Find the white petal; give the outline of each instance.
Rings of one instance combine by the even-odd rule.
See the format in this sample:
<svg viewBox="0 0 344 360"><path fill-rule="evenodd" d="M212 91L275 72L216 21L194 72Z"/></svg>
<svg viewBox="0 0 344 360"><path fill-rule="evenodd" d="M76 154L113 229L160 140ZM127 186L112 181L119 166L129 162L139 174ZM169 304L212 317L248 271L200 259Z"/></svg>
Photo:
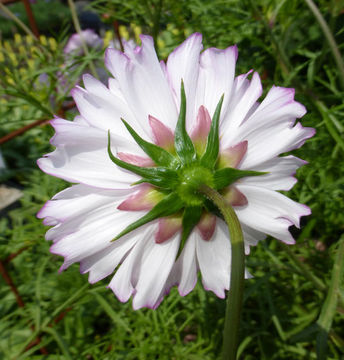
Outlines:
<svg viewBox="0 0 344 360"><path fill-rule="evenodd" d="M296 118L300 118L307 112L304 106L294 100L295 89L293 89L273 86L268 93L265 98L255 111L246 122L245 126L252 129L252 128L264 126L283 121L288 124L289 121L294 122Z"/></svg>
<svg viewBox="0 0 344 360"><path fill-rule="evenodd" d="M260 131L264 132L268 129L277 128L275 129L290 128L293 126L296 119L301 117L307 112L304 106L294 100L294 89L278 87L273 86L261 104L257 104L256 108L249 114L241 125L237 129L236 133L232 133L228 132L225 140L227 143L236 142L240 139L247 139L254 137L259 137Z"/></svg>
<svg viewBox="0 0 344 360"><path fill-rule="evenodd" d="M136 292L133 299L133 308L138 309L144 307L156 308L161 300L161 294L165 287L167 279L169 275L175 260L179 246L180 235L176 234L172 239L160 244L155 243L153 237L146 244L141 260L141 264L138 263L139 269L137 269L138 275L137 283L135 287Z"/></svg>
<svg viewBox="0 0 344 360"><path fill-rule="evenodd" d="M304 205L300 204L277 192L260 187L237 184L237 188L245 195L248 201L248 205L241 208L237 207L235 210L240 221L245 224L254 229L272 236L287 243L294 243L294 240L288 230L289 226L293 224L299 227L300 223L300 216L310 215L310 209Z"/></svg>
<svg viewBox="0 0 344 360"><path fill-rule="evenodd" d="M257 245L259 241L263 240L266 238L266 234L263 233L253 229L245 224L241 224L242 229L244 237L245 247L245 253L247 256L250 252L250 246L255 246Z"/></svg>
<svg viewBox="0 0 344 360"><path fill-rule="evenodd" d="M196 231L193 231L187 240L185 246L176 262L175 263L169 277L167 287L167 291L172 286L179 284L178 289L181 296L187 295L195 286L197 282L197 268L196 245L196 241L199 241L200 237Z"/></svg>
<svg viewBox="0 0 344 360"><path fill-rule="evenodd" d="M152 38L148 36L141 36L142 47L138 47L133 50L127 46L125 55L116 49L107 49L105 63L118 82L122 93L131 110L135 116L137 124L143 127L147 136L151 136L151 132L148 123L148 115L152 115L174 129L177 119L177 112L167 80L164 75L155 52Z"/></svg>
<svg viewBox="0 0 344 360"><path fill-rule="evenodd" d="M65 189L57 194L49 202L48 200L36 216L39 218L52 218L60 222L64 222L70 220L75 217L86 214L108 203L114 203L116 200L121 201L130 195L135 190L134 188L127 190L109 190L99 189L80 184L79 184Z"/></svg>
<svg viewBox="0 0 344 360"><path fill-rule="evenodd" d="M71 92L80 113L87 122L92 126L106 131L110 130L115 131L119 135L132 141L132 139L121 120L123 117L128 123L133 124L134 122L134 118L127 104L117 97L104 86L101 82L89 75L84 75L83 78L85 89L78 87L74 88Z"/></svg>
<svg viewBox="0 0 344 360"><path fill-rule="evenodd" d="M123 237L113 242L109 246L102 250L88 257L83 259L80 263L80 272L85 273L89 272L89 282L93 283L97 282L111 274L119 264L121 262L122 262L127 253L131 250L136 243L142 239L142 232L139 232L129 237Z"/></svg>
<svg viewBox="0 0 344 360"><path fill-rule="evenodd" d="M202 41L202 34L196 33L190 36L169 55L166 66L167 74L178 111L180 107L180 94L181 82L183 79L187 102L187 113L186 118L187 126L187 130L189 130L194 120L195 120L198 109L195 109L195 98L199 68L199 62L200 52L203 48Z"/></svg>
<svg viewBox="0 0 344 360"><path fill-rule="evenodd" d="M112 289L112 290L121 302L125 302L129 300L130 296L134 293L134 287L136 284L137 279L134 279L134 273L136 268L139 267L143 254L147 242L152 241L153 233L156 227L151 225L147 225L144 229L139 229L141 230L142 238L136 244L125 259L115 274L110 283L108 287Z"/></svg>
<svg viewBox="0 0 344 360"><path fill-rule="evenodd" d="M195 111L197 111L201 105L204 105L207 109L212 117L216 107L222 95L225 95L221 110L221 119L224 118L227 111L228 104L231 97L235 71L235 65L238 53L236 45L223 50L213 48L209 48L202 53L200 57L200 65L196 99Z"/></svg>
<svg viewBox="0 0 344 360"><path fill-rule="evenodd" d="M161 244L155 244L153 233L156 231L156 224L148 224L141 237L141 238L130 252L111 281L109 286L121 301L127 301L132 294L134 295L133 300L133 308L136 309L143 307L149 307L153 308L157 307L161 300L168 276L175 260L179 244L179 239L177 235L168 241Z"/></svg>
<svg viewBox="0 0 344 360"><path fill-rule="evenodd" d="M282 122L275 125L267 126L254 130L246 135L242 134L238 135L238 141L247 140L248 142L248 150L240 165L240 169L251 169L269 160L274 158L282 153L301 147L306 140L314 135L315 131L313 128L302 127L301 123L297 123L294 127L286 127L285 123Z"/></svg>
<svg viewBox="0 0 344 360"><path fill-rule="evenodd" d="M292 156L287 156L285 157L277 157L267 161L259 165L250 168L250 170L262 172L268 172L268 174L259 176L243 178L240 182L246 185L261 186L267 188L271 190L290 190L298 180L293 176L298 168L306 163L306 162L296 157Z"/></svg>
<svg viewBox="0 0 344 360"><path fill-rule="evenodd" d="M141 212L121 212L116 209L119 202L117 201L98 208L86 215L74 218L69 222L63 223L60 228L73 225L73 232L60 238L58 238L51 248L52 253L64 256L65 260L61 270L65 269L72 264L92 255L108 247L113 239L117 235L127 226L145 214ZM126 235L122 238L127 238L134 235L139 232L138 229Z"/></svg>
<svg viewBox="0 0 344 360"><path fill-rule="evenodd" d="M109 189L127 189L131 184L139 179L136 175L120 168L111 161L107 152L107 132L60 119L55 119L52 123L56 130L56 134L51 141L53 145L58 146L55 151L38 160L38 165L44 172L64 179L71 182L81 183L92 186ZM113 152L126 150L125 151L141 155L142 153L138 148L127 140L113 134L111 134L111 143Z"/></svg>
<svg viewBox="0 0 344 360"><path fill-rule="evenodd" d="M202 276L202 282L205 289L213 291L218 297L223 298L225 297L225 289L229 289L231 256L231 249L228 231L221 220L218 219L215 233L210 241L205 241L199 237L198 241L196 242L197 256L199 266Z"/></svg>
<svg viewBox="0 0 344 360"><path fill-rule="evenodd" d="M246 79L248 73L235 79L231 100L228 105L228 111L221 125L221 132L222 149L236 144L242 140L238 140L236 136L238 129L243 122L245 118L251 114L255 110L258 98L262 95L262 87L259 75L255 71L250 81Z"/></svg>

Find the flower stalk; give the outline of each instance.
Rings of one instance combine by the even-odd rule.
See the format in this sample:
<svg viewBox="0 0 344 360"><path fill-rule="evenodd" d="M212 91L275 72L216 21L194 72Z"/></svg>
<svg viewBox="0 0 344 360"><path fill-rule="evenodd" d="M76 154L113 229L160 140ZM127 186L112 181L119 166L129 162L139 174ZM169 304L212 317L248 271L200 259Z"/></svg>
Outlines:
<svg viewBox="0 0 344 360"><path fill-rule="evenodd" d="M79 35L81 40L82 47L85 55L89 58L89 51L87 45L83 36L76 10L73 0L68 0L68 4L70 9L73 22L76 31ZM97 79L99 79L99 77L92 60L90 60L89 63L90 70L93 76Z"/></svg>
<svg viewBox="0 0 344 360"><path fill-rule="evenodd" d="M37 41L39 40L37 37L24 23L12 12L3 4L0 1L0 10L3 12L12 20L28 35Z"/></svg>
<svg viewBox="0 0 344 360"><path fill-rule="evenodd" d="M337 44L333 35L330 29L321 13L318 8L312 0L304 0L312 12L319 24L323 32L333 56L337 66L340 79L342 87L344 88L344 62L343 60Z"/></svg>
<svg viewBox="0 0 344 360"><path fill-rule="evenodd" d="M202 185L199 190L208 197L218 208L221 212L227 224L229 230L231 245L231 249L232 253L231 262L230 289L228 294L225 319L225 323L223 337L223 347L222 360L235 360L237 353L238 334L240 322L243 299L245 267L244 239L240 223L232 207L227 204L222 196L215 190L205 185Z"/></svg>
<svg viewBox="0 0 344 360"><path fill-rule="evenodd" d="M331 329L333 320L335 315L340 293L341 283L343 278L344 268L344 235L342 235L339 241L338 249L335 257L330 284L327 296L321 310L319 318L317 323L319 330L316 340L317 344L316 346L317 358L319 360L326 360L328 355L327 352L328 343L328 339L329 333Z"/></svg>

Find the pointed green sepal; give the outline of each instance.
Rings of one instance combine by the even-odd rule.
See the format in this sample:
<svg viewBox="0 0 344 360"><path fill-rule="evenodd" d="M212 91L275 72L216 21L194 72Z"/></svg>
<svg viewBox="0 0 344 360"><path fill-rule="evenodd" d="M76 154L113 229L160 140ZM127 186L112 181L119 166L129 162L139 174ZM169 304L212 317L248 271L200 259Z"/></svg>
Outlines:
<svg viewBox="0 0 344 360"><path fill-rule="evenodd" d="M183 214L182 225L183 231L182 229L182 233L181 242L185 242L190 234L194 227L199 221L201 217L202 213L202 206L194 206L192 207L186 207Z"/></svg>
<svg viewBox="0 0 344 360"><path fill-rule="evenodd" d="M255 176L259 176L267 174L267 172L261 172L253 171L241 170L233 168L222 168L224 169L217 170L214 174L214 187L217 191L221 189L228 186L233 183L237 180L244 177Z"/></svg>
<svg viewBox="0 0 344 360"><path fill-rule="evenodd" d="M164 166L171 168L176 161L175 157L164 149L152 143L148 142L139 136L131 126L123 119L121 119L124 124L129 132L136 142L142 149L157 165Z"/></svg>
<svg viewBox="0 0 344 360"><path fill-rule="evenodd" d="M183 80L181 83L181 92L180 109L179 116L175 131L174 143L176 152L180 159L183 164L189 163L196 159L196 154L195 149L193 143L186 130L185 122L186 114L186 97Z"/></svg>
<svg viewBox="0 0 344 360"><path fill-rule="evenodd" d="M108 154L110 158L114 163L120 167L130 171L138 175L143 177L145 182L146 182L164 189L174 189L178 182L178 176L176 172L172 170L162 167L152 167L150 168L137 166L123 161L119 159L114 156L111 150L111 146L110 131L108 133ZM143 179L139 181L142 182Z"/></svg>
<svg viewBox="0 0 344 360"><path fill-rule="evenodd" d="M216 163L219 151L219 123L220 115L224 97L224 95L222 95L219 101L215 110L211 124L210 130L208 135L206 147L205 151L201 159L201 164L209 168L213 169Z"/></svg>
<svg viewBox="0 0 344 360"><path fill-rule="evenodd" d="M179 256L183 249L187 239L193 229L197 224L200 220L202 213L202 206L193 206L191 207L186 207L184 210L182 222L182 229L181 240L177 257Z"/></svg>
<svg viewBox="0 0 344 360"><path fill-rule="evenodd" d="M119 234L112 241L118 240L121 237L136 229L141 226L158 218L169 216L174 214L180 210L184 205L182 201L178 195L174 193L171 193L162 200L156 205L145 215L133 223L128 226Z"/></svg>

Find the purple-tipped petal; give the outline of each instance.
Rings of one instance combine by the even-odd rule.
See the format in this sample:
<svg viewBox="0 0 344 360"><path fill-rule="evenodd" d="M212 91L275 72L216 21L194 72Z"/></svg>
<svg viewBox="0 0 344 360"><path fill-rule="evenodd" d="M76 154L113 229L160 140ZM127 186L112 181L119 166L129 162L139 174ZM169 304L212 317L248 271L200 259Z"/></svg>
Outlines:
<svg viewBox="0 0 344 360"><path fill-rule="evenodd" d="M148 36L141 36L142 46L135 51L126 47L126 55L115 49L107 49L105 63L110 71L117 80L122 93L125 100L135 117L137 126L141 126L147 135L150 135L149 127L146 120L149 114L159 119L163 119L168 126L174 128L177 120L177 109L173 100L171 91L166 78L162 70L155 51L152 38Z"/></svg>
<svg viewBox="0 0 344 360"><path fill-rule="evenodd" d="M169 55L166 66L170 86L175 100L176 108L180 109L180 97L181 81L183 80L188 105L187 108L186 122L187 130L189 130L196 116L195 110L196 100L195 96L197 88L198 75L199 71L199 64L200 52L203 48L202 41L202 34L196 33L191 35Z"/></svg>
<svg viewBox="0 0 344 360"><path fill-rule="evenodd" d="M228 110L228 105L232 95L235 72L235 66L238 54L238 50L235 45L223 50L212 48L207 49L200 55L200 65L196 98L196 109L203 104L207 109L212 117L217 105L222 95L224 95L224 98L221 111L220 122L225 118Z"/></svg>

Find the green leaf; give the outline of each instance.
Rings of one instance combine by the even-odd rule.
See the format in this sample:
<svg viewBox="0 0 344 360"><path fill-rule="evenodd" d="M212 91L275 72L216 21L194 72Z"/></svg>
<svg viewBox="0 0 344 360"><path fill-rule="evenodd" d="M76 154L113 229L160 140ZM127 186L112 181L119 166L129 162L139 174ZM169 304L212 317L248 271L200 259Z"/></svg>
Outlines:
<svg viewBox="0 0 344 360"><path fill-rule="evenodd" d="M212 121L210 130L208 135L206 149L201 159L201 164L209 168L213 169L216 163L219 151L219 122L220 116L224 95L222 95L217 105Z"/></svg>
<svg viewBox="0 0 344 360"><path fill-rule="evenodd" d="M185 208L182 221L182 227L181 246L182 247L190 234L194 227L199 221L201 217L202 213L202 206L191 206L193 207L189 207Z"/></svg>
<svg viewBox="0 0 344 360"><path fill-rule="evenodd" d="M231 184L237 180L244 177L253 176L259 176L267 174L267 172L263 172L251 171L241 170L233 168L226 168L218 170L214 173L214 187L217 191Z"/></svg>
<svg viewBox="0 0 344 360"><path fill-rule="evenodd" d="M172 168L176 161L175 157L164 149L152 143L148 142L140 137L130 125L123 119L121 119L129 132L132 136L136 142L149 157L158 165L169 167Z"/></svg>
<svg viewBox="0 0 344 360"><path fill-rule="evenodd" d="M133 223L128 226L119 234L115 237L114 241L143 225L158 218L159 218L175 214L177 212L184 206L183 202L177 194L171 193L162 200L156 205L145 215Z"/></svg>
<svg viewBox="0 0 344 360"><path fill-rule="evenodd" d="M181 99L179 116L175 131L175 135L174 142L176 152L180 159L183 164L190 163L196 159L196 154L194 146L191 139L188 134L186 130L185 124L186 112L186 98L183 80L181 83Z"/></svg>
<svg viewBox="0 0 344 360"><path fill-rule="evenodd" d="M105 312L111 319L114 325L120 328L126 332L128 333L132 333L133 331L127 322L128 321L125 317L125 321L122 314L117 311L116 312L113 308L103 296L98 293L94 291L89 292L93 295Z"/></svg>
<svg viewBox="0 0 344 360"><path fill-rule="evenodd" d="M16 90L8 89L6 89L2 91L5 95L8 95L26 100L29 103L40 110L45 114L50 117L54 116L53 112L48 108L41 103L43 102L41 102L34 97L28 93L23 93Z"/></svg>
<svg viewBox="0 0 344 360"><path fill-rule="evenodd" d="M173 189L177 185L178 181L178 176L176 172L170 169L162 167L155 167L149 168L137 166L123 161L119 159L114 156L111 150L111 146L110 131L108 133L108 154L111 160L117 165L138 175L144 177L138 182L146 182L164 189Z"/></svg>

